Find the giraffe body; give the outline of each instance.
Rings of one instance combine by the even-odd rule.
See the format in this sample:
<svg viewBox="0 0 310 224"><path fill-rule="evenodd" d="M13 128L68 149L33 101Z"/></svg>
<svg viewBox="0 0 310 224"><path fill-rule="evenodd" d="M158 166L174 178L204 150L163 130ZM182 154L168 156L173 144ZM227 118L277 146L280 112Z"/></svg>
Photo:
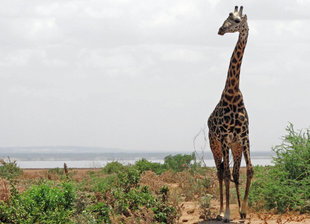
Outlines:
<svg viewBox="0 0 310 224"><path fill-rule="evenodd" d="M242 5L238 12L238 7L235 7L235 12L229 14L223 25L219 30L218 34L223 35L229 32L239 32L239 38L231 58L226 83L220 101L215 108L208 120L210 146L212 151L217 169L219 182L220 194L220 213L218 217L221 218L224 216L224 221L229 221L230 217L229 202L229 187L231 179L231 175L229 167L229 149L231 149L234 163L233 170L233 181L236 187L237 197L241 218L246 218L247 201L251 180L253 176L253 170L250 159L249 138L249 130L248 129L249 121L246 109L244 105L242 93L239 88L239 81L240 71L244 50L247 42L248 32L247 17L242 15ZM247 167L247 181L244 199L242 205L241 204L239 189L239 171L242 157L242 153L244 155ZM224 215L223 203L223 181L224 179L226 194L226 209Z"/></svg>

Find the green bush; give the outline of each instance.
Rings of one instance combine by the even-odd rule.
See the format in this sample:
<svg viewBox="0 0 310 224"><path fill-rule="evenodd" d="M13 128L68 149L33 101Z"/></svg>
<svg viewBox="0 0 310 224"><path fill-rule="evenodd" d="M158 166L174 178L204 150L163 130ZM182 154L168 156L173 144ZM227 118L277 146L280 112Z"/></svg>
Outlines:
<svg viewBox="0 0 310 224"><path fill-rule="evenodd" d="M192 161L195 161L196 158L194 153L190 154L192 155L183 154L185 155L180 154L174 155L175 156L170 155L164 158L164 166L165 164L167 168L172 170L176 172L180 172L192 166Z"/></svg>
<svg viewBox="0 0 310 224"><path fill-rule="evenodd" d="M28 190L21 194L17 191L14 185L12 183L11 190L11 195L10 199L6 202L0 202L0 221L6 223L50 223L71 223L69 218L72 212L73 208L73 203L75 199L75 194L72 187L71 183L64 183L59 186L52 186L47 183L43 183L37 186L33 186Z"/></svg>
<svg viewBox="0 0 310 224"><path fill-rule="evenodd" d="M143 158L143 159L137 161L134 166L137 169L142 172L149 170L150 170L159 175L169 169L176 172L181 172L186 169L191 168L191 171L195 171L199 168L201 168L200 164L196 162L196 158L194 153L190 154L183 154L169 155L164 158L164 164L157 163L151 162Z"/></svg>
<svg viewBox="0 0 310 224"><path fill-rule="evenodd" d="M1 178L10 179L15 178L23 174L23 170L18 167L16 161L11 161L9 157L7 160L7 161L0 159L1 166L0 167L0 176Z"/></svg>
<svg viewBox="0 0 310 224"><path fill-rule="evenodd" d="M143 158L143 159L136 161L135 166L135 168L139 170L140 172L144 172L145 171L150 170L159 175L167 170L166 165L158 163L151 162Z"/></svg>
<svg viewBox="0 0 310 224"><path fill-rule="evenodd" d="M255 167L255 178L252 185L249 197L249 204L253 207L259 209L263 208L269 210L274 208L279 212L285 212L287 209L304 212L310 211L310 130L297 132L294 129L292 123L286 128L287 134L283 139L283 143L273 148L276 155L273 159L274 165L273 167Z"/></svg>
<svg viewBox="0 0 310 224"><path fill-rule="evenodd" d="M169 189L167 186L163 186L160 190L161 195L157 198L156 203L156 204L152 209L152 210L154 213L154 221L161 223L174 223L174 221L177 215L176 213L176 209L173 206L169 205L168 201Z"/></svg>
<svg viewBox="0 0 310 224"><path fill-rule="evenodd" d="M125 167L120 163L116 161L112 161L114 162L107 163L105 167L102 169L103 173L110 174L115 173L119 173L123 171L124 171Z"/></svg>
<svg viewBox="0 0 310 224"><path fill-rule="evenodd" d="M129 192L130 189L139 186L141 172L134 167L129 167L123 172L118 174L118 184L125 192Z"/></svg>
<svg viewBox="0 0 310 224"><path fill-rule="evenodd" d="M91 190L94 192L99 192L104 193L114 187L116 187L119 181L118 177L114 174L115 175L110 175L106 177L102 178L103 177L93 177L92 181L93 181Z"/></svg>
<svg viewBox="0 0 310 224"><path fill-rule="evenodd" d="M114 203L112 206L115 210L117 214L123 214L126 216L130 215L129 214L129 210L131 211L135 211L143 207L150 208L155 206L155 198L147 188L143 187L142 188L138 187L137 188L133 188L128 191L130 192L126 192L119 188L113 189L112 193L114 198Z"/></svg>
<svg viewBox="0 0 310 224"><path fill-rule="evenodd" d="M88 210L90 212L93 214L96 220L96 223L105 223L109 224L111 223L110 216L111 211L110 206L103 202L99 202L89 207Z"/></svg>

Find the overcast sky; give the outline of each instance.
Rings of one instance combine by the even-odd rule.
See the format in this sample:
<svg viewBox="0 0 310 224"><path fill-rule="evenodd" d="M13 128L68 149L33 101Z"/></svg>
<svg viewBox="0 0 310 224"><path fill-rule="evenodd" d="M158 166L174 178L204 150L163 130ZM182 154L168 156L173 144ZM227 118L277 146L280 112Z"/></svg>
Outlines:
<svg viewBox="0 0 310 224"><path fill-rule="evenodd" d="M296 129L309 128L310 120L310 28L310 1L305 0L243 1L204 0L36 0L7 0L0 3L0 146L43 146L66 145L112 147L130 150L151 151L191 151L193 138L206 121L219 100L224 86L229 62L238 34L217 35L218 29L236 5L244 4L244 12L248 17L250 31L241 71L240 85L250 120L250 139L252 151L267 151L280 142L289 121L295 125Z"/></svg>

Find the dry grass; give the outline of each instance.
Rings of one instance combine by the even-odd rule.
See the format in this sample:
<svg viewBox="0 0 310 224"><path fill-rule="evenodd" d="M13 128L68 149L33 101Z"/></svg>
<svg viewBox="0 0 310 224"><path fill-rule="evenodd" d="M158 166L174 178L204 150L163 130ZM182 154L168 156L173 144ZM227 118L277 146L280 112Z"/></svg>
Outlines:
<svg viewBox="0 0 310 224"><path fill-rule="evenodd" d="M9 181L5 179L2 179L0 176L0 201L7 201L10 195Z"/></svg>
<svg viewBox="0 0 310 224"><path fill-rule="evenodd" d="M42 170L24 170L22 178L26 180L35 180L44 179L48 179L48 170L44 170L46 169Z"/></svg>
<svg viewBox="0 0 310 224"><path fill-rule="evenodd" d="M119 217L117 217L115 216L111 218L111 222L113 223L117 223L134 224L148 224L153 222L153 212L149 209L145 208L141 208L143 209L134 212L130 211L129 212L128 216L122 215ZM137 221L137 217L138 219L140 221Z"/></svg>
<svg viewBox="0 0 310 224"><path fill-rule="evenodd" d="M191 173L187 170L185 170L185 171L177 173L172 172L168 171L159 176L163 182L173 184L179 189L175 190L183 197L185 201L197 200L199 198L203 196L208 193L212 193L215 189L214 185L215 185L213 176L213 172L206 170L205 174L203 175L197 173L193 174Z"/></svg>
<svg viewBox="0 0 310 224"><path fill-rule="evenodd" d="M147 186L149 187L151 191L159 192L160 188L164 185L166 184L162 179L162 178L154 173L155 172L149 171L145 171L141 176L141 185L143 186Z"/></svg>

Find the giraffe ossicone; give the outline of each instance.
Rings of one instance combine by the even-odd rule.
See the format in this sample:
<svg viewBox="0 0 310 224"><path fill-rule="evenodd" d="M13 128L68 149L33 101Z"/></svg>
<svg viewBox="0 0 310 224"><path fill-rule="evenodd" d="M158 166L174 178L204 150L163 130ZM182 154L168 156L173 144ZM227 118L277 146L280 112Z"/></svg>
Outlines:
<svg viewBox="0 0 310 224"><path fill-rule="evenodd" d="M223 219L227 223L230 219L229 196L229 187L231 179L231 175L229 167L229 149L232 153L234 163L233 168L233 181L235 184L240 214L241 218L246 218L248 196L251 180L253 176L253 169L250 158L249 129L248 127L249 123L247 112L244 105L242 93L239 88L240 71L243 56L247 41L249 30L247 21L247 17L243 12L243 6L238 11L238 6L236 6L234 12L229 13L228 17L219 29L218 34L223 35L229 33L239 32L239 37L231 57L225 86L220 100L208 120L209 136L210 145L216 165L219 183L220 195L220 209L218 218ZM243 153L246 162L247 172L247 178L245 194L242 204L241 203L239 188L239 172L242 156ZM225 184L226 205L224 214L223 197L223 180Z"/></svg>

